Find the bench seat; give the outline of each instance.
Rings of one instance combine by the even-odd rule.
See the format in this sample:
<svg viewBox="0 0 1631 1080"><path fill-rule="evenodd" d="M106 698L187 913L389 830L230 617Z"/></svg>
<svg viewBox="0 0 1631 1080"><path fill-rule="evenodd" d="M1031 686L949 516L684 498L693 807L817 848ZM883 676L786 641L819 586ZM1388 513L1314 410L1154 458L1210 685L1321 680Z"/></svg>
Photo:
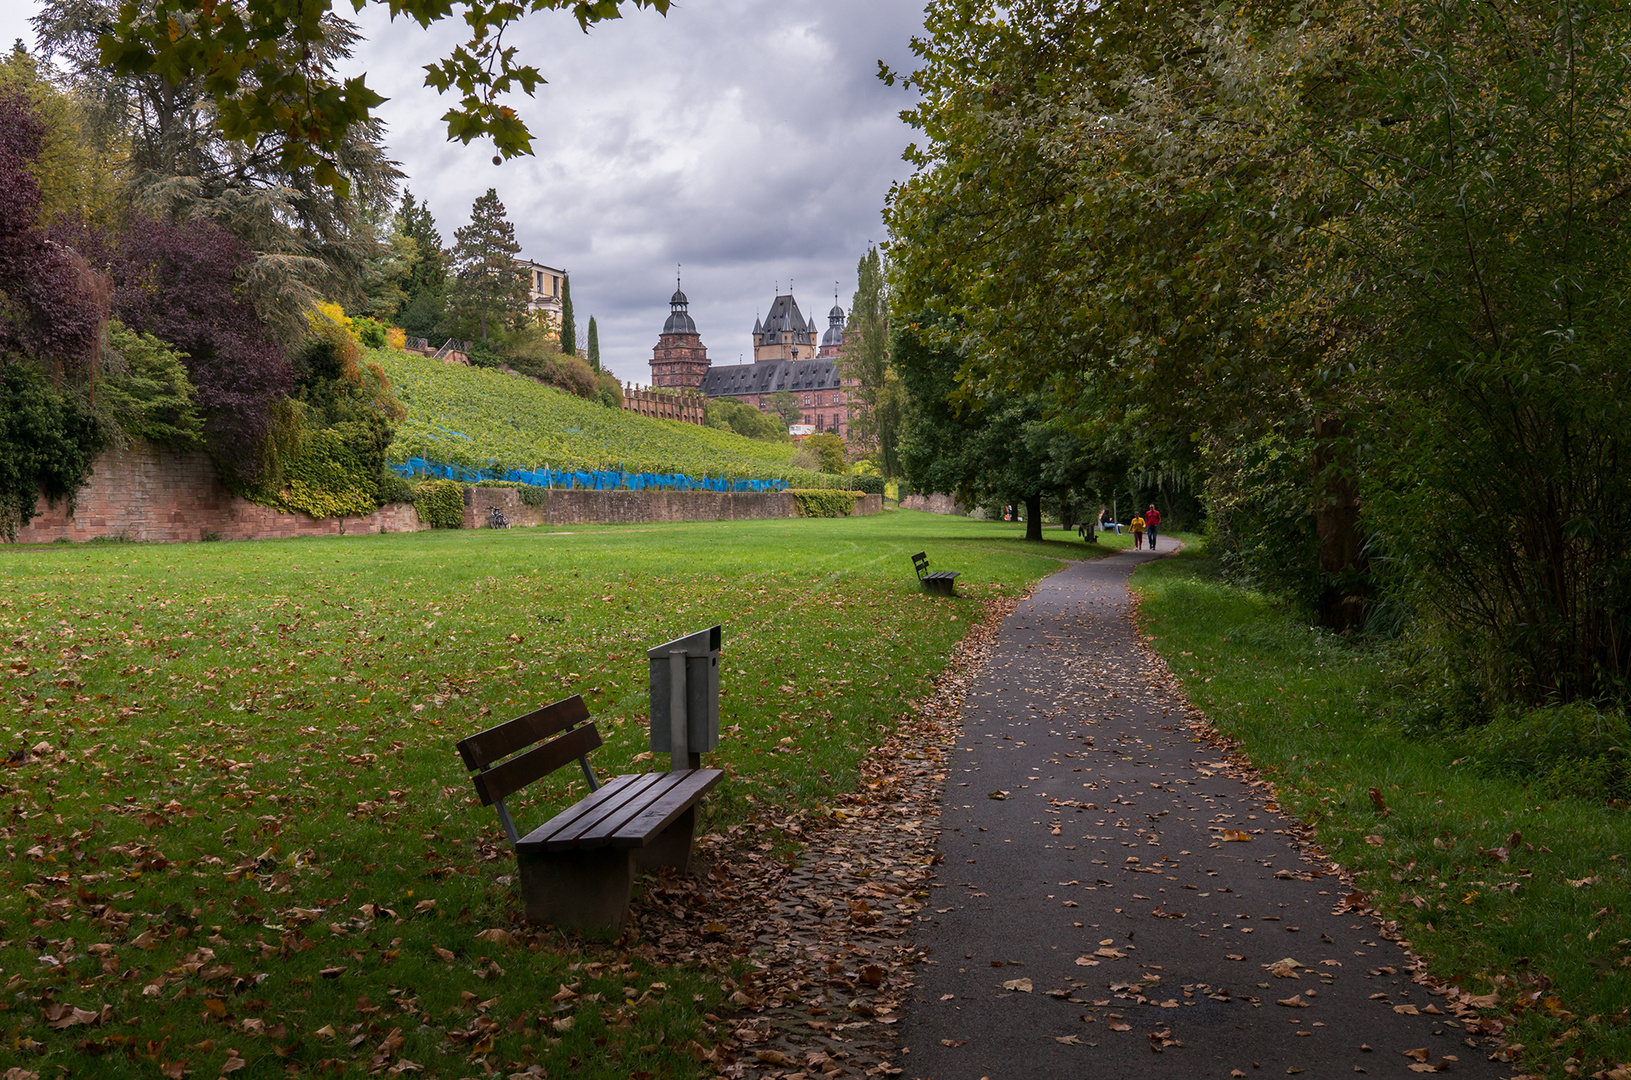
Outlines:
<svg viewBox="0 0 1631 1080"><path fill-rule="evenodd" d="M954 582L961 572L951 571L929 571L926 552L919 552L912 556L915 571L919 581L926 592L949 596L954 595Z"/></svg>

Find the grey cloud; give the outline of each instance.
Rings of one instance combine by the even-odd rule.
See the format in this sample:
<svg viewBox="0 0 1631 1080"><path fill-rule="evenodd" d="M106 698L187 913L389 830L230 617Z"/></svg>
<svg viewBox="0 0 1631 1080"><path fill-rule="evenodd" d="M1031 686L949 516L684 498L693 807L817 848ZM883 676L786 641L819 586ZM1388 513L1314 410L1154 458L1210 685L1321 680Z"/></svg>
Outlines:
<svg viewBox="0 0 1631 1080"><path fill-rule="evenodd" d="M375 89L394 98L385 108L393 154L402 161L416 195L428 198L446 237L467 218L469 204L489 186L498 188L528 256L570 269L580 327L596 316L605 361L623 379L646 382L650 349L665 316L676 261L682 263L693 315L716 363L748 353L753 318L791 278L807 315L825 315L836 279L847 308L857 258L883 234L880 214L889 186L907 173L899 155L910 134L897 115L912 99L876 80L877 62L909 66L909 38L920 30L921 12L913 3L736 0L672 7L666 19L640 10L582 36L567 19L533 15L507 37L551 82L516 103L536 135L535 156L492 167L489 147L447 145L439 117L447 104L422 85L422 67L457 41L456 26L426 31L374 17L363 26L371 40L357 58Z"/></svg>

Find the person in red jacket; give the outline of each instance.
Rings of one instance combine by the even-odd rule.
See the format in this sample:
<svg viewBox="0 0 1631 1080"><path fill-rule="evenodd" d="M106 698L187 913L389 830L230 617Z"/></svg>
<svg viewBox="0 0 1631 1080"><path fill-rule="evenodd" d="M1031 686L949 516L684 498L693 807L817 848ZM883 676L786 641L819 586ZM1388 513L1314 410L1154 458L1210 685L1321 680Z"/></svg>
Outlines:
<svg viewBox="0 0 1631 1080"><path fill-rule="evenodd" d="M1143 516L1145 523L1150 551L1156 548L1156 542L1161 516L1155 505L1151 504Z"/></svg>

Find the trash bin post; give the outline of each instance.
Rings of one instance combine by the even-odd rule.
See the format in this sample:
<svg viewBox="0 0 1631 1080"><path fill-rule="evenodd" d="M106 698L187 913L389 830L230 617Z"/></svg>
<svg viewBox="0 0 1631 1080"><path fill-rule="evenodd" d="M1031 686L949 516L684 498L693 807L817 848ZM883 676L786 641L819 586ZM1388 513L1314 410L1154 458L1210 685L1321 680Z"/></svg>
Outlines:
<svg viewBox="0 0 1631 1080"><path fill-rule="evenodd" d="M649 649L650 675L650 749L655 753L670 753L672 770L701 768L701 754L718 749L718 701L719 679L718 658L722 635L718 625Z"/></svg>

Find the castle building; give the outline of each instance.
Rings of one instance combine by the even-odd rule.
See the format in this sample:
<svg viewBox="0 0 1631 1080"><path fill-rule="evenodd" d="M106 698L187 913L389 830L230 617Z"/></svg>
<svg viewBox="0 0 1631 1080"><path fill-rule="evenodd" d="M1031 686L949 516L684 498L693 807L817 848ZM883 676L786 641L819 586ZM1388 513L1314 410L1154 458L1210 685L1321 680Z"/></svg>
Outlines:
<svg viewBox="0 0 1631 1080"><path fill-rule="evenodd" d="M687 314L688 300L678 288L671 300L671 313L650 361L654 387L696 390L710 398L730 397L768 413L775 411L779 395L789 393L800 411L801 423L812 431L829 431L847 438L857 379L842 377L838 360L843 346L845 314L836 302L828 314L828 327L818 342L815 321L805 319L791 293L776 296L766 317L756 320L752 333L754 361L748 364L714 366L708 359L692 318Z"/></svg>

